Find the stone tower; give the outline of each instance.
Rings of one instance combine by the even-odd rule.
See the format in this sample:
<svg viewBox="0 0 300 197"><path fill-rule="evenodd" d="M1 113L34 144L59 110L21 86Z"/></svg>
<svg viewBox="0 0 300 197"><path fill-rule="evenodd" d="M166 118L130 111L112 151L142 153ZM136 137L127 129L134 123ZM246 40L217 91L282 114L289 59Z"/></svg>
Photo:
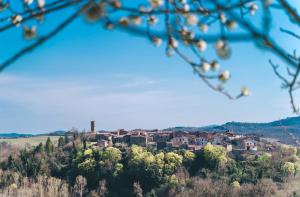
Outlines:
<svg viewBox="0 0 300 197"><path fill-rule="evenodd" d="M96 132L96 128L95 121L91 121L91 132L94 133Z"/></svg>

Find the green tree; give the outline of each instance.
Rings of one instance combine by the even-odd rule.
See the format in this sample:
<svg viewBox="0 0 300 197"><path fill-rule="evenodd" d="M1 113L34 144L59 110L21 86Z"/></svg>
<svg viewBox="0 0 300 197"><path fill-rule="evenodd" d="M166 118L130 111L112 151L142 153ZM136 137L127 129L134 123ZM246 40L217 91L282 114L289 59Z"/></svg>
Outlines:
<svg viewBox="0 0 300 197"><path fill-rule="evenodd" d="M215 146L210 143L206 144L203 149L203 154L206 161L209 165L210 167L215 169L220 167L223 168L226 164L228 162L227 153L226 149L223 147L219 146Z"/></svg>
<svg viewBox="0 0 300 197"><path fill-rule="evenodd" d="M44 148L43 143L39 143L39 145L35 147L34 152L35 153L40 153L44 151Z"/></svg>
<svg viewBox="0 0 300 197"><path fill-rule="evenodd" d="M299 174L300 172L300 162L296 162L295 164L294 162L295 171L295 175Z"/></svg>
<svg viewBox="0 0 300 197"><path fill-rule="evenodd" d="M184 154L182 155L183 157L183 163L187 170L191 170L190 169L192 166L194 162L196 157L195 153L194 153L190 151L184 151Z"/></svg>
<svg viewBox="0 0 300 197"><path fill-rule="evenodd" d="M281 145L280 148L280 153L284 156L292 156L297 154L297 148L293 146L289 145Z"/></svg>
<svg viewBox="0 0 300 197"><path fill-rule="evenodd" d="M98 182L103 179L107 180L108 184L112 183L117 176L122 172L123 168L123 164L120 162L122 158L122 154L119 149L112 147L104 149L95 148L83 149L76 155L74 160L76 168L74 169L74 173L78 172L83 175L87 178L88 188L95 188Z"/></svg>
<svg viewBox="0 0 300 197"><path fill-rule="evenodd" d="M268 153L263 153L263 154L257 157L255 161L256 163L256 173L258 174L258 178L260 179L265 178L270 178L272 175L272 165L271 167L272 162L271 159L272 155Z"/></svg>
<svg viewBox="0 0 300 197"><path fill-rule="evenodd" d="M170 152L166 153L162 152L156 154L152 153L141 147L137 146L131 146L129 154L129 161L128 166L130 174L128 176L132 177L133 181L138 181L141 185L144 191L150 191L153 187L157 187L159 185L167 182L170 178L182 164L183 160L182 156L174 152Z"/></svg>
<svg viewBox="0 0 300 197"><path fill-rule="evenodd" d="M283 175L287 176L295 174L295 167L294 163L290 162L284 162L282 166L281 167L281 171L283 174Z"/></svg>
<svg viewBox="0 0 300 197"><path fill-rule="evenodd" d="M63 137L60 137L58 140L58 147L63 147L65 145L65 141Z"/></svg>
<svg viewBox="0 0 300 197"><path fill-rule="evenodd" d="M54 146L50 138L51 137L48 137L45 145L45 151L49 154L53 152L54 150Z"/></svg>

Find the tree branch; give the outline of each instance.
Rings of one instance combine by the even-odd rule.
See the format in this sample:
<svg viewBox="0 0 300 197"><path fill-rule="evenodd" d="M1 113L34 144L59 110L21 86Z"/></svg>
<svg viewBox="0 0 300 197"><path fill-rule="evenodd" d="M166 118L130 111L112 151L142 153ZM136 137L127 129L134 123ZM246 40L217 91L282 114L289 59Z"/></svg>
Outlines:
<svg viewBox="0 0 300 197"><path fill-rule="evenodd" d="M90 6L89 3L85 5L80 9L73 14L60 24L53 30L49 33L44 36L40 37L37 41L30 45L26 47L19 51L15 54L9 58L1 64L0 65L0 72L1 72L5 69L11 64L24 55L30 52L44 43L55 36L68 25L73 21L85 10Z"/></svg>

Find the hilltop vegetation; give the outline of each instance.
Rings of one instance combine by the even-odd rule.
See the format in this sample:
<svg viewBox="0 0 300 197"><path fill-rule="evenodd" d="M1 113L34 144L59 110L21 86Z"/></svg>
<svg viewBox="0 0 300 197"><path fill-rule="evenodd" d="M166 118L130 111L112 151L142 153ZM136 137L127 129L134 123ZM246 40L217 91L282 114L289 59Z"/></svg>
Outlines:
<svg viewBox="0 0 300 197"><path fill-rule="evenodd" d="M300 196L299 184L300 162L298 151L294 146L281 145L276 151L269 153L234 155L228 153L225 148L208 143L203 149L195 153L182 149L171 151L157 151L150 148L144 148L135 145L121 148L113 147L102 148L91 146L84 133L75 135L73 139L60 137L56 145L48 138L46 142L31 148L20 149L7 157L0 165L0 196L87 196L207 196L277 196L283 194L287 196ZM0 153L11 147L6 142L6 147L1 144Z"/></svg>
<svg viewBox="0 0 300 197"><path fill-rule="evenodd" d="M0 133L0 138L4 138L2 139L6 138L4 139L13 138L25 137L29 137L34 136L30 134L26 134L12 133Z"/></svg>

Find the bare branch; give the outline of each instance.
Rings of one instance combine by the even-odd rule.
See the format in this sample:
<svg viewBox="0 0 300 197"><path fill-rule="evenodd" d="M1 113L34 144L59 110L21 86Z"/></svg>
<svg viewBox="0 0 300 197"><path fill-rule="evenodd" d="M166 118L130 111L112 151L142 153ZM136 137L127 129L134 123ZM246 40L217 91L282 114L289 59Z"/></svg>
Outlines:
<svg viewBox="0 0 300 197"><path fill-rule="evenodd" d="M82 12L88 8L89 4L87 4L73 14L59 25L56 28L46 35L39 38L37 41L30 45L24 48L11 57L1 64L0 65L0 72L1 72L5 69L11 64L24 55L30 52L44 43L56 35L62 30L79 16Z"/></svg>
<svg viewBox="0 0 300 197"><path fill-rule="evenodd" d="M288 80L283 77L278 71L278 67L280 66L273 64L273 63L270 59L269 62L271 66L272 66L273 70L276 75L277 76L279 76L277 77L283 81L285 86L288 86L289 84Z"/></svg>
<svg viewBox="0 0 300 197"><path fill-rule="evenodd" d="M175 0L151 0L142 2L138 5L124 4L122 0L51 0L44 6L30 5L23 2L20 10L11 7L7 10L9 14L5 14L0 20L0 32L4 32L17 26L22 26L24 33L28 33L28 37L32 38L35 32L26 26L34 21L41 21L40 17L61 11L69 12L71 7L78 10L54 29L43 36L38 38L30 45L18 51L0 65L0 72L16 61L59 33L82 13L91 22L99 22L109 29L115 28L134 35L146 37L156 46L166 42L166 54L170 56L176 54L185 61L206 85L213 90L218 92L230 99L235 99L249 95L249 90L244 88L236 97L229 94L225 88L225 83L230 77L230 72L226 71L224 75L215 68L220 66L218 62L231 57L231 42L254 42L258 48L268 51L277 56L286 64L286 73L282 74L274 63L269 60L275 74L282 82L282 87L288 89L293 110L297 112L293 96L294 91L300 87L300 83L298 79L300 58L296 56L296 51L291 52L272 35L273 9L281 9L294 24L300 26L300 17L295 8L286 0L278 0L278 3L267 2L263 0L240 0L228 1L214 0L210 1L194 0L183 1ZM219 59L211 57L207 58L204 52L208 44L212 44ZM292 30L280 28L281 32L299 40L300 36ZM251 21L250 17L256 15L255 19ZM207 32L210 27L215 31ZM155 27L159 20L163 21ZM260 14L255 15L258 10Z"/></svg>
<svg viewBox="0 0 300 197"><path fill-rule="evenodd" d="M298 39L300 39L300 36L293 32L289 30L282 28L280 28L280 31L288 34Z"/></svg>
<svg viewBox="0 0 300 197"><path fill-rule="evenodd" d="M279 0L280 3L286 12L288 17L289 17L292 22L298 25L300 25L300 16L297 12L296 8L294 8L285 0Z"/></svg>

